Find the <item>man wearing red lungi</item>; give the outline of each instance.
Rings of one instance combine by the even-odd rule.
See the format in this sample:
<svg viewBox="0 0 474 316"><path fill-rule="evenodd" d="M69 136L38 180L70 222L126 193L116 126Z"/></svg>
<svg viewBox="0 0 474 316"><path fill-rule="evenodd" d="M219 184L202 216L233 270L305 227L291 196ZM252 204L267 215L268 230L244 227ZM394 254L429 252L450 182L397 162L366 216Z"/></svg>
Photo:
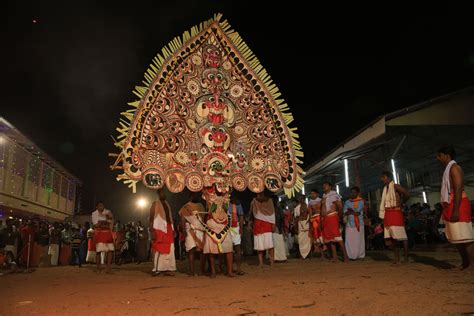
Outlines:
<svg viewBox="0 0 474 316"><path fill-rule="evenodd" d="M170 206L166 200L165 190L161 189L157 191L159 199L153 202L150 211L150 225L153 229L153 238L154 238L152 246L153 252L153 262L152 277L162 273L165 275L173 276L176 269L174 242L174 237L175 231L174 231L172 214Z"/></svg>
<svg viewBox="0 0 474 316"><path fill-rule="evenodd" d="M445 147L438 150L437 159L446 167L443 176L441 190L441 202L443 206L443 212L442 216L445 223L445 234L451 244L456 244L462 260L462 264L461 269L474 270L474 234L472 224L471 204L464 190L464 174L461 168L455 161L455 150L451 147Z"/></svg>
<svg viewBox="0 0 474 316"><path fill-rule="evenodd" d="M398 184L395 184L392 173L388 171L382 173L381 179L384 184L381 203L380 206L379 217L384 220L384 236L386 243L386 245L394 251L394 264L398 264L400 260L397 242L402 241L404 248L404 255L405 263L408 263L408 241L405 229L405 223L403 213L401 209L401 202L407 200L409 196L409 192L404 188Z"/></svg>
<svg viewBox="0 0 474 316"><path fill-rule="evenodd" d="M98 272L101 272L101 253L104 252L106 257L107 266L106 273L111 273L111 266L113 255L114 249L114 242L111 228L113 224L113 216L111 211L106 209L103 202L98 202L95 210L92 214L92 221L94 229L94 242L96 246L96 260Z"/></svg>
<svg viewBox="0 0 474 316"><path fill-rule="evenodd" d="M339 221L343 208L340 195L336 192L332 190L332 184L326 181L323 185L324 194L321 203L322 227L322 235L324 243L329 243L332 251L333 260L338 260L336 249L336 244L338 244L343 252L344 262L349 262L349 261L345 247L341 234Z"/></svg>

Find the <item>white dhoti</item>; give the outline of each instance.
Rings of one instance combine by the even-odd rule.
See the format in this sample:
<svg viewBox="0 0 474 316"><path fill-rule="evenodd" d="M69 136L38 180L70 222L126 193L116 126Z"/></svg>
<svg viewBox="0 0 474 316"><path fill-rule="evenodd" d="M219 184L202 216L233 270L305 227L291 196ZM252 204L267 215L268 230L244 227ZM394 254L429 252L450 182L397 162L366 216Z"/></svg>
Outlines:
<svg viewBox="0 0 474 316"><path fill-rule="evenodd" d="M59 253L59 245L57 244L50 244L48 250L48 255L52 256L51 257L51 265L56 266L58 265Z"/></svg>
<svg viewBox="0 0 474 316"><path fill-rule="evenodd" d="M96 251L99 252L113 252L115 248L113 243L97 243L96 246ZM126 244L125 242L124 245Z"/></svg>
<svg viewBox="0 0 474 316"><path fill-rule="evenodd" d="M445 221L445 233L447 238L450 243L457 244L474 242L474 233L472 225L472 222L451 222Z"/></svg>
<svg viewBox="0 0 474 316"><path fill-rule="evenodd" d="M303 221L299 221L298 240L298 244L300 253L302 257L302 258L306 258L310 252L311 250L312 243L309 228L309 222L310 221L307 220Z"/></svg>
<svg viewBox="0 0 474 316"><path fill-rule="evenodd" d="M171 253L167 254L156 252L154 254L154 266L152 272L157 272L176 271L175 251L174 246L174 242L170 247L170 252Z"/></svg>
<svg viewBox="0 0 474 316"><path fill-rule="evenodd" d="M196 215L191 215L183 217L186 219L185 229L186 229L185 247L186 253L195 248L202 250L204 246L204 228L198 219Z"/></svg>
<svg viewBox="0 0 474 316"><path fill-rule="evenodd" d="M230 230L229 234L231 235L231 239L232 239L233 246L241 245L241 239L240 230L239 226L235 227L231 227Z"/></svg>
<svg viewBox="0 0 474 316"><path fill-rule="evenodd" d="M96 251L88 250L87 253L86 259L86 263L96 263Z"/></svg>
<svg viewBox="0 0 474 316"><path fill-rule="evenodd" d="M404 226L387 226L389 227L384 227L384 238L387 239L393 239L399 241L407 240L407 238L406 231Z"/></svg>
<svg viewBox="0 0 474 316"><path fill-rule="evenodd" d="M204 254L208 254L209 253L214 254L234 252L233 251L232 239L229 231L222 241L219 248L218 244L209 234L205 233ZM226 225L218 223L211 218L207 221L207 225L213 232L218 233L222 232Z"/></svg>
<svg viewBox="0 0 474 316"><path fill-rule="evenodd" d="M346 226L345 231L345 245L347 253L349 258L354 260L365 257L365 244L364 225L360 225L360 231L358 231L356 227L352 227Z"/></svg>
<svg viewBox="0 0 474 316"><path fill-rule="evenodd" d="M201 251L204 244L204 231L191 228L186 228L187 233L185 241L185 246L186 252L188 252L194 248L200 249Z"/></svg>
<svg viewBox="0 0 474 316"><path fill-rule="evenodd" d="M273 239L275 251L274 249L274 260L277 261L286 261L287 259L286 248L286 244L284 238L282 234L273 233Z"/></svg>
<svg viewBox="0 0 474 316"><path fill-rule="evenodd" d="M254 249L258 251L262 251L274 248L272 232L267 232L267 233L257 234L259 235L254 235Z"/></svg>

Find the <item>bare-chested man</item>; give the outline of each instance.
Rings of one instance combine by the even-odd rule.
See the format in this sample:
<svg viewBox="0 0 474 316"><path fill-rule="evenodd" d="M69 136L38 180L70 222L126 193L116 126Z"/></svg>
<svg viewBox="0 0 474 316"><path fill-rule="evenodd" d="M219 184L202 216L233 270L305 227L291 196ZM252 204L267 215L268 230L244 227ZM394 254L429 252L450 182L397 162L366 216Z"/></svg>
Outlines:
<svg viewBox="0 0 474 316"><path fill-rule="evenodd" d="M472 226L471 207L470 202L464 190L464 174L461 168L455 161L455 150L451 147L445 147L438 150L437 159L446 167L443 176L441 190L441 202L443 206L443 219L445 223L445 232L449 242L456 245L462 259L462 264L461 269L474 270L474 234Z"/></svg>
<svg viewBox="0 0 474 316"><path fill-rule="evenodd" d="M310 194L310 197L308 205L311 213L311 231L313 239L313 251L321 255L321 259L325 258L324 257L324 249L323 240L321 232L321 199L319 196L319 190L313 189Z"/></svg>
<svg viewBox="0 0 474 316"><path fill-rule="evenodd" d="M384 184L379 216L384 219L384 236L386 243L386 245L394 251L394 264L398 264L400 260L397 242L402 241L404 248L404 256L405 262L408 262L408 241L406 233L403 213L401 209L401 202L407 200L409 196L409 192L406 189L399 185L394 183L392 172L384 171L382 174L381 179Z"/></svg>
<svg viewBox="0 0 474 316"><path fill-rule="evenodd" d="M96 257L97 271L101 273L101 253L104 252L106 259L107 266L106 273L111 273L111 266L113 255L114 249L114 241L111 229L113 225L113 216L111 211L105 208L104 202L98 202L95 210L92 214L92 221L94 229L94 239L96 246Z"/></svg>
<svg viewBox="0 0 474 316"><path fill-rule="evenodd" d="M336 244L338 244L343 252L344 262L349 262L349 261L345 247L340 231L339 219L342 214L343 208L340 195L336 192L332 190L332 184L326 181L323 185L323 191L324 193L321 204L322 228L322 235L324 243L329 244L330 245L334 262L338 260L336 249Z"/></svg>

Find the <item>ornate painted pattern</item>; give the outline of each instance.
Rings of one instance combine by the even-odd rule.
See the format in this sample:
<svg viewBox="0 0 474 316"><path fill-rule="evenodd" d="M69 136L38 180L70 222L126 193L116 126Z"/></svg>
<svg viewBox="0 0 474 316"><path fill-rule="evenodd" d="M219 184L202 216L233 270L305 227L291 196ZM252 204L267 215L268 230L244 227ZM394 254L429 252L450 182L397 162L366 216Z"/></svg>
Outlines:
<svg viewBox="0 0 474 316"><path fill-rule="evenodd" d="M183 38L175 38L163 51L163 56L157 56L145 75L145 87L136 87L135 94L141 99L131 103L133 109L122 114L129 120L121 120L118 130L121 134L116 145L122 150L114 167L125 172L118 177L134 188L136 181L141 181L149 188L158 189L166 185L171 192L180 192L186 187L192 191L199 191L207 188L225 194L234 189L242 191L247 188L254 192L261 192L266 188L274 193L284 188L287 195L292 196L295 190L299 190L303 183L299 157L303 156L294 128L287 127L292 118L277 88L258 61L236 32L232 31L226 21L220 23L220 16L184 33Z"/></svg>

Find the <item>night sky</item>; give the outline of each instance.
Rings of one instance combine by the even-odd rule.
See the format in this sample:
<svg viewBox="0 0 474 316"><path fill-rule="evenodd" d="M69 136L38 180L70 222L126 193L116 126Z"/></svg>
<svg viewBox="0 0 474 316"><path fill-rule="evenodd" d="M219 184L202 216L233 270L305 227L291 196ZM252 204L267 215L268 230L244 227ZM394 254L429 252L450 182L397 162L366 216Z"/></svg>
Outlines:
<svg viewBox="0 0 474 316"><path fill-rule="evenodd" d="M145 70L156 53L175 36L221 11L257 56L279 87L295 118L293 125L298 126L305 155L306 166L381 114L469 86L474 84L474 20L465 7L452 10L445 8L438 14L407 8L340 8L310 8L306 2L287 1L287 6L273 4L271 11L258 1L200 1L165 3L161 1L128 1L123 4L115 0L102 5L80 1L37 1L33 3L15 2L16 7L8 8L7 29L2 32L1 114L49 154L83 181L83 207L86 212L92 210L94 199L105 200L107 206L123 217L133 217L132 193L125 185L115 182L115 174L107 168L113 161L107 154L115 151L110 134L115 136L120 112L128 108L126 103L134 100L133 87L141 82Z"/></svg>

